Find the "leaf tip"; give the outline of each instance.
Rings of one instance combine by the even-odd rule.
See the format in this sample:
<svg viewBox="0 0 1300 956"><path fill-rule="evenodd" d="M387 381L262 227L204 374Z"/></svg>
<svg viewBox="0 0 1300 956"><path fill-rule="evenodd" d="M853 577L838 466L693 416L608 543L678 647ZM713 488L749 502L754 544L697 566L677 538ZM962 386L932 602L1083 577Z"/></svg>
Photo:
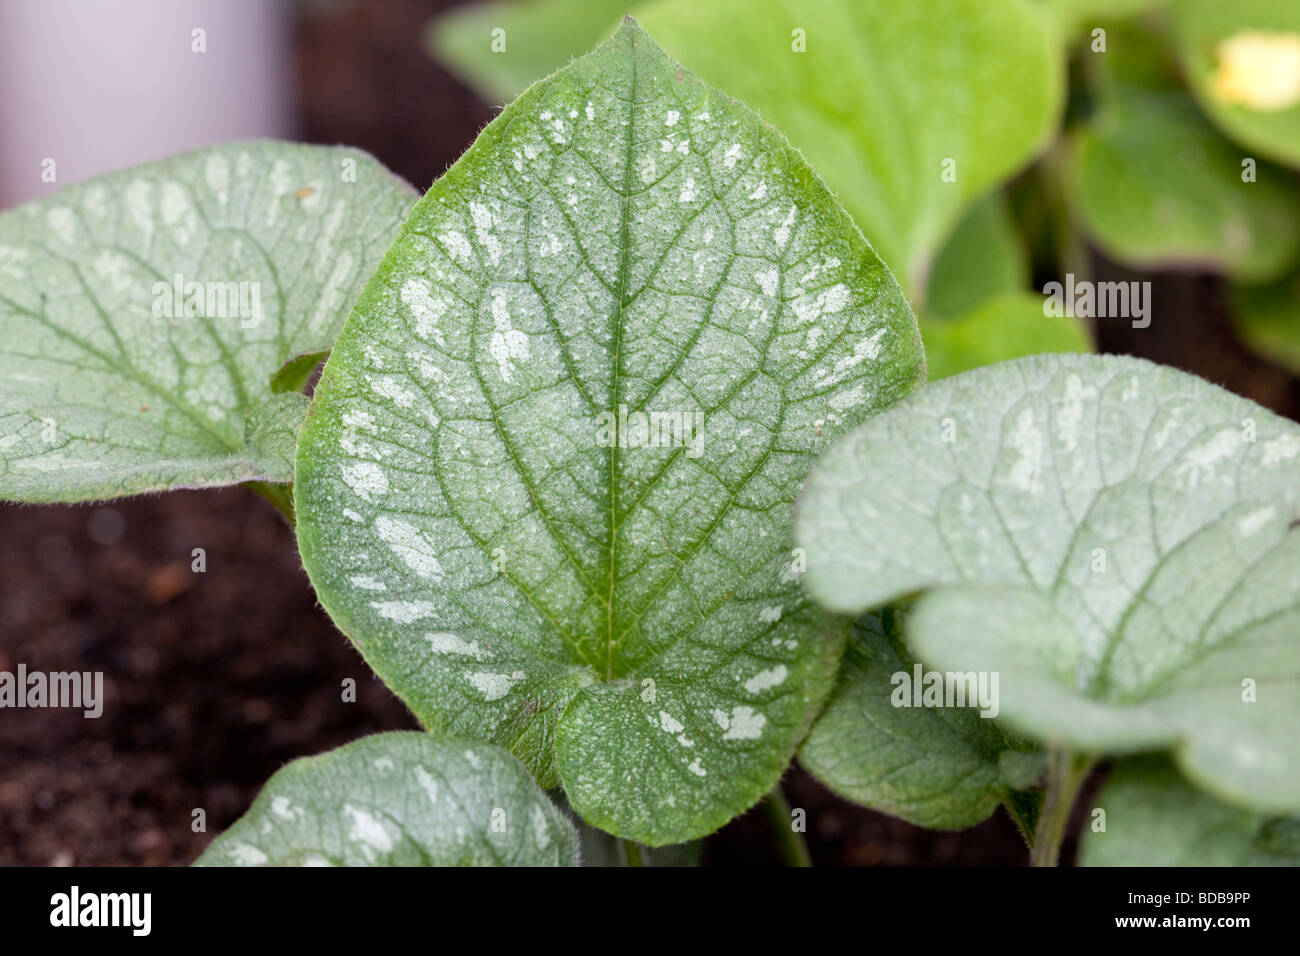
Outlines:
<svg viewBox="0 0 1300 956"><path fill-rule="evenodd" d="M650 36L637 20L637 19L630 14L625 14L620 23L615 35L626 35L630 37L633 46L637 46L642 38L647 38Z"/></svg>

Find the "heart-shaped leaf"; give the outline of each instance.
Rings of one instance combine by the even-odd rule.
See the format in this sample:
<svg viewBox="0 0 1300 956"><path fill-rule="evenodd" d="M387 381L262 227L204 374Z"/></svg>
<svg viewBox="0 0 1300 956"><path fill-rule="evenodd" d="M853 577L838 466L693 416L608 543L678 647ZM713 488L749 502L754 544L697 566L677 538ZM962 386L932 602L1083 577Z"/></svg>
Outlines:
<svg viewBox="0 0 1300 956"><path fill-rule="evenodd" d="M1056 126L1063 99L1064 61L1051 12L1025 0L835 0L657 0L637 10L647 29L705 80L723 85L784 131L847 206L875 248L911 294L919 297L930 261L971 202L1010 175L1045 147Z"/></svg>
<svg viewBox="0 0 1300 956"><path fill-rule="evenodd" d="M571 822L542 792L517 760L496 746L413 732L391 732L365 738L321 755L295 760L272 776L247 813L216 839L195 863L201 866L537 866L578 865L578 836Z"/></svg>
<svg viewBox="0 0 1300 956"><path fill-rule="evenodd" d="M1104 810L1104 830L1086 825L1080 847L1080 864L1090 866L1300 866L1300 846L1276 838L1298 824L1300 820L1272 818L1224 804L1189 786L1166 760L1148 757L1124 760L1112 771L1096 802L1089 822L1102 820L1095 810Z"/></svg>
<svg viewBox="0 0 1300 956"><path fill-rule="evenodd" d="M891 608L864 616L855 624L834 693L798 753L801 765L830 788L848 799L932 829L962 829L987 818L1010 793L1000 774L1000 758L1020 745L1003 731L994 719L982 717L975 707L913 709L914 691L919 702L922 684L914 679L916 664L902 648L900 612Z"/></svg>
<svg viewBox="0 0 1300 956"><path fill-rule="evenodd" d="M359 150L248 141L210 148L96 178L0 215L0 498L30 501L79 501L174 488L291 480L295 435L307 406L302 394L273 394L270 378L288 358L329 346L415 198L409 187Z"/></svg>
<svg viewBox="0 0 1300 956"><path fill-rule="evenodd" d="M843 210L784 139L743 106L698 83L630 22L594 52L532 88L502 114L417 206L330 355L299 445L295 490L303 561L325 607L374 668L427 726L503 743L548 786L561 779L573 807L591 823L646 844L676 843L708 833L759 799L778 779L831 685L846 626L828 618L800 593L788 522L800 481L830 437L910 391L923 373L919 334L899 288Z"/></svg>
<svg viewBox="0 0 1300 956"><path fill-rule="evenodd" d="M1179 56L1189 84L1205 112L1225 132L1252 152L1300 168L1300 4L1275 0L1178 0L1172 6L1172 18Z"/></svg>
<svg viewBox="0 0 1300 956"><path fill-rule="evenodd" d="M795 540L808 550L808 590L832 610L857 613L927 589L908 620L907 643L922 660L940 671L1000 672L1001 718L1021 732L1093 753L1171 747L1184 771L1226 800L1283 812L1300 803L1300 588L1300 427L1190 375L1139 360L1107 356L1037 356L976 370L940 382L866 423L830 450L814 470L799 509Z"/></svg>

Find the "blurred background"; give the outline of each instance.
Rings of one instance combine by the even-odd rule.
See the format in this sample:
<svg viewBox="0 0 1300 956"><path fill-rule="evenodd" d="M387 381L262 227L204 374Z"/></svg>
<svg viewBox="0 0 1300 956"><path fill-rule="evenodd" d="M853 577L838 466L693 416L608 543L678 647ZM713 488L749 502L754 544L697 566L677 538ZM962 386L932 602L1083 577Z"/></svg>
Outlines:
<svg viewBox="0 0 1300 956"><path fill-rule="evenodd" d="M381 730L417 727L321 612L297 558L292 532L268 504L240 488L72 506L0 506L0 669L103 670L107 700L100 720L63 710L5 711L0 719L0 865L186 864L245 809L268 777L286 762ZM1296 198L1300 136L1255 150L1213 126L1188 94L1196 72L1179 40L1192 29L1161 4L1135 0L1022 2L1060 57L1060 89L998 88L1004 113L1016 114L1021 97L1041 107L1045 128L952 209L917 227L905 261L886 256L921 313L934 376L1026 351L1095 350L1139 355L1199 374L1294 418L1300 417ZM360 146L422 191L448 167L520 87L603 37L626 4L597 0L528 0L491 6L422 0L0 0L0 210L92 175L196 147L250 136ZM792 805L808 810L810 848L818 865L1024 864L1024 844L1003 811L968 832L938 834L846 803L795 768L785 783ZM1074 320L1053 333L986 334L988 306L1041 313L1041 287L1069 270L1096 280L1151 281L1152 323ZM751 102L786 131L846 203L881 252L896 237L873 234L871 204L855 199L852 163L817 154L817 125L750 74L763 70L672 45L665 46L709 81ZM753 811L705 842L705 863L777 863L779 850L761 814ZM909 108L924 84L873 103L862 97L853 68L818 94L823 113ZM1148 193L1172 182L1172 196L1139 208L1133 228L1106 207L1107 197L1139 180L1153 152L1165 164L1147 172ZM1257 156L1262 180L1282 198L1240 207L1232 186L1242 156ZM1134 116L1150 104L1177 126L1162 143L1127 135ZM1119 54L1098 66L1094 24L1146 51L1136 67ZM736 0L698 0L718 12L705 41L736 45L725 26ZM1298 17L1293 0L1235 4L1260 19ZM816 19L795 3L761 2L790 16L775 25L786 44L792 23ZM1187 239L1206 218L1235 228L1190 249ZM491 30L508 23L513 50L493 60ZM1261 252L1239 260L1226 253L1244 230ZM358 703L340 703L339 686L349 676L359 684ZM190 552L206 549L207 574L189 572ZM1018 51L982 48L979 61L1018 56ZM952 17L970 16L979 4L952 0ZM845 63L871 57L846 38ZM1207 40L1187 40L1193 55L1215 56ZM190 828L194 809L206 811L206 832ZM925 205L904 183L901 206ZM1209 163L1224 149L1231 176Z"/></svg>

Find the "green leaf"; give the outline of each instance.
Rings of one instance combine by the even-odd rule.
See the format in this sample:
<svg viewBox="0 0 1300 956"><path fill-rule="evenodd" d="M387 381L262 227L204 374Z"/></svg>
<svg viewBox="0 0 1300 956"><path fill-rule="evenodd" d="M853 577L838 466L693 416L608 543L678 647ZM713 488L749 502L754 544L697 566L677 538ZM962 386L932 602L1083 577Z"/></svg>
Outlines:
<svg viewBox="0 0 1300 956"><path fill-rule="evenodd" d="M974 200L1007 178L1045 147L1058 121L1063 101L1064 61L1050 13L1022 0L819 0L795 4L780 0L657 0L637 10L646 26L679 59L755 108L785 132L847 206L875 248L913 296L919 295L932 258ZM944 179L945 165L951 159L955 180ZM800 36L801 30L806 52L795 52Z"/></svg>
<svg viewBox="0 0 1300 956"><path fill-rule="evenodd" d="M912 389L923 373L919 334L898 286L830 194L780 135L739 104L696 82L630 21L610 41L526 93L502 114L417 206L330 355L299 447L295 491L302 559L325 607L373 667L427 726L507 745L547 787L561 779L572 805L589 823L647 845L681 842L708 833L755 802L776 783L830 687L847 625L819 613L796 586L789 514L801 480L828 439ZM608 424L621 414L658 415L656 433L617 428L625 447L610 447Z"/></svg>
<svg viewBox="0 0 1300 956"><path fill-rule="evenodd" d="M1300 847L1280 843L1277 836L1288 822L1292 827L1300 820L1268 820L1262 815L1227 805L1189 786L1171 765L1163 759L1147 757L1121 761L1111 773L1094 806L1105 811L1105 831L1098 832L1086 825L1080 848L1081 866L1300 866Z"/></svg>
<svg viewBox="0 0 1300 956"><path fill-rule="evenodd" d="M1080 32L1087 34L1097 27L1107 27L1112 20L1136 17L1164 4L1166 0L1037 0L1052 10L1062 27L1063 33L1067 36Z"/></svg>
<svg viewBox="0 0 1300 956"><path fill-rule="evenodd" d="M1249 286L1235 284L1229 288L1229 300L1236 326L1243 339L1254 349L1263 354L1300 371L1300 271L1267 286Z"/></svg>
<svg viewBox="0 0 1300 956"><path fill-rule="evenodd" d="M508 102L534 81L550 73L608 36L617 20L630 6L629 0L495 0L456 7L435 17L427 27L427 45L434 56L489 102Z"/></svg>
<svg viewBox="0 0 1300 956"><path fill-rule="evenodd" d="M1028 257L1004 196L996 192L975 203L937 255L926 283L925 312L931 316L948 318L963 315L998 295L1027 290L1030 278Z"/></svg>
<svg viewBox="0 0 1300 956"><path fill-rule="evenodd" d="M318 349L298 354L287 361L272 376L270 380L271 391L276 394L301 391L309 381L312 374L328 357L329 349Z"/></svg>
<svg viewBox="0 0 1300 956"><path fill-rule="evenodd" d="M210 845L195 863L201 866L553 866L578 864L578 836L568 818L552 804L517 760L495 746L414 732L391 732L371 736L317 756L297 759L273 775L248 811Z"/></svg>
<svg viewBox="0 0 1300 956"><path fill-rule="evenodd" d="M895 679L895 674L913 678L915 662L901 648L901 613L893 608L863 616L854 627L835 691L799 751L800 764L821 782L843 797L931 829L962 829L987 818L1008 795L999 773L1000 756L1015 754L1015 745L993 719L980 717L978 709L964 707L916 709L909 706L911 685Z"/></svg>
<svg viewBox="0 0 1300 956"><path fill-rule="evenodd" d="M29 501L81 501L183 487L218 486L254 480L291 481L295 434L307 405L303 395L273 395L268 379L291 355L330 345L364 281L376 266L414 198L409 188L360 151L248 141L206 149L77 183L46 199L0 213L0 498Z"/></svg>
<svg viewBox="0 0 1300 956"><path fill-rule="evenodd" d="M1193 93L1208 116L1229 136L1260 156L1300 168L1300 51L1300 4L1275 0L1177 0L1173 6L1173 23L1178 53Z"/></svg>
<svg viewBox="0 0 1300 956"><path fill-rule="evenodd" d="M999 755L999 777L1011 789L1021 791L1029 791L1041 788L1048 773L1048 754L1042 751L1023 752L1012 750L1004 750Z"/></svg>
<svg viewBox="0 0 1300 956"><path fill-rule="evenodd" d="M1072 316L1044 315L1044 296L1028 293L1014 293L989 300L967 315L954 319L921 318L921 328L925 345L929 380L934 381L974 368L1028 355L1052 352L1088 352L1092 350L1090 337L1082 321Z"/></svg>
<svg viewBox="0 0 1300 956"><path fill-rule="evenodd" d="M1288 816L1286 817L1275 817L1266 821L1255 836L1255 846L1267 854L1296 857L1296 862L1300 864L1300 816Z"/></svg>
<svg viewBox="0 0 1300 956"><path fill-rule="evenodd" d="M993 194L976 203L935 260L920 321L926 351L928 378L933 381L976 367L1023 356L1049 352L1088 352L1093 349L1085 323L1071 316L1045 314L1043 296L1027 291L1030 280L1028 258L1004 196Z"/></svg>
<svg viewBox="0 0 1300 956"><path fill-rule="evenodd" d="M1258 164L1253 182L1243 181L1243 155L1202 118L1189 98L1179 92L1155 92L1116 81L1094 121L1074 139L1067 174L1067 193L1071 208L1086 232L1112 257L1145 268L1177 267L1218 269L1244 281L1259 282L1277 277L1293 262L1300 247L1300 200L1289 172L1267 164Z"/></svg>
<svg viewBox="0 0 1300 956"><path fill-rule="evenodd" d="M926 590L909 619L907 642L915 654L936 670L1000 672L1001 720L1019 732L1097 754L1173 747L1182 770L1223 799L1281 812L1300 807L1300 588L1300 480L1300 426L1190 375L1139 360L1109 356L1036 356L973 371L938 383L866 423L828 452L811 475L796 522L796 541L808 550L808 591L831 610L856 613Z"/></svg>

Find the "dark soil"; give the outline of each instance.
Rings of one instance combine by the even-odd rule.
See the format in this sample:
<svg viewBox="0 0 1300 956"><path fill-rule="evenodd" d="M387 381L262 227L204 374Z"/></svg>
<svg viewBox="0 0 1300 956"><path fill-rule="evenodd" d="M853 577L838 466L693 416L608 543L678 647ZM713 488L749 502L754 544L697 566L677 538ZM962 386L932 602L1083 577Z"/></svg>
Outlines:
<svg viewBox="0 0 1300 956"><path fill-rule="evenodd" d="M418 727L411 715L376 679L320 608L299 564L292 533L271 506L241 489L117 501L107 506L0 507L0 671L21 663L43 671L103 670L107 702L97 721L66 710L5 710L0 721L0 864L186 864L246 808L268 776L289 760L328 749L377 731ZM495 112L434 65L419 48L421 24L441 3L389 0L383 3L320 3L298 30L302 138L362 146L422 189L452 163ZM1153 327L1139 331L1114 323L1097 330L1104 349L1139 354L1196 372L1295 417L1300 411L1300 388L1294 378L1244 352L1231 332L1217 284L1211 278L1159 276ZM1003 813L966 832L936 833L845 803L796 769L785 782L792 805L806 809L814 862L823 865L1022 865L1027 855L1014 826ZM720 864L769 864L777 851L763 814L753 810L707 841L705 861ZM357 681L358 702L344 704L340 686L347 677ZM206 573L190 571L193 548L206 549ZM191 828L195 809L206 811L206 833ZM1118 269L1099 261L1100 278Z"/></svg>
<svg viewBox="0 0 1300 956"><path fill-rule="evenodd" d="M33 671L104 671L104 713L98 720L60 709L5 710L0 721L0 865L187 864L247 807L269 775L287 762L383 730L419 728L417 722L381 684L322 611L299 563L291 530L271 506L240 488L117 501L107 506L0 506L0 671L24 662ZM785 782L792 804L807 810L813 853L818 864L1020 863L1025 854L1013 824L1000 816L964 834L935 834L842 802L797 771ZM706 846L707 860L728 864L775 863L776 849L763 814L756 810L729 826ZM357 702L345 703L340 689L346 677L357 683ZM190 570L194 548L205 550L206 572ZM206 833L192 830L193 810L205 810Z"/></svg>
<svg viewBox="0 0 1300 956"><path fill-rule="evenodd" d="M105 677L104 716L92 720L70 710L5 710L0 730L0 864L187 863L218 832L241 814L269 774L287 761L381 730L417 726L403 706L378 682L320 609L298 561L292 533L272 507L240 488L115 502L111 507L5 507L0 513L4 548L0 549L0 669L12 670L20 660L35 670L103 670ZM342 703L341 682L349 676L357 681L357 703ZM192 810L206 810L207 833L191 832ZM206 573L191 572L192 549L206 551Z"/></svg>

